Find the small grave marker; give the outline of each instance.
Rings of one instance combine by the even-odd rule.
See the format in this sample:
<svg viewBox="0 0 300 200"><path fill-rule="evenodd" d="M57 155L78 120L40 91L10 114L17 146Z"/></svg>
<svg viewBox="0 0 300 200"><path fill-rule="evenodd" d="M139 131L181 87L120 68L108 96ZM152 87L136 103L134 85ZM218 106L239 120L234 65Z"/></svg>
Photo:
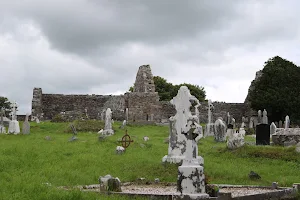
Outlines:
<svg viewBox="0 0 300 200"><path fill-rule="evenodd" d="M125 133L125 134L122 138L120 142L121 142L122 146L122 147L126 149L128 146L129 148L129 145L133 142L134 142L130 137L128 134L127 129Z"/></svg>

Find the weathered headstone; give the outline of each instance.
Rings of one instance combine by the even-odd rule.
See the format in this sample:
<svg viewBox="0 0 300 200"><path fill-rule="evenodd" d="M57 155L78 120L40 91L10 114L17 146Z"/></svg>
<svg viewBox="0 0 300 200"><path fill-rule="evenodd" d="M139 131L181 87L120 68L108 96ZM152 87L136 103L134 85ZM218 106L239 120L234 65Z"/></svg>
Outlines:
<svg viewBox="0 0 300 200"><path fill-rule="evenodd" d="M186 146L186 154L184 159L182 165L178 167L177 191L178 191L183 199L194 199L207 198L210 196L205 193L205 183L204 168L199 163L196 157L195 149L194 147L198 145L195 139L198 135L193 131L196 130L197 122L197 117L194 118L190 118L184 128L182 128L182 133L186 138L187 145Z"/></svg>
<svg viewBox="0 0 300 200"><path fill-rule="evenodd" d="M226 134L228 137L227 144L227 148L230 149L236 149L243 146L245 144L244 139L244 133L237 132L233 129L227 129L227 133Z"/></svg>
<svg viewBox="0 0 300 200"><path fill-rule="evenodd" d="M270 126L267 124L258 124L256 127L256 145L270 145Z"/></svg>
<svg viewBox="0 0 300 200"><path fill-rule="evenodd" d="M128 121L129 117L129 111L127 107L125 110L125 120Z"/></svg>
<svg viewBox="0 0 300 200"><path fill-rule="evenodd" d="M214 137L215 141L219 142L223 142L226 141L226 126L224 122L220 119L217 119L215 122L215 128Z"/></svg>
<svg viewBox="0 0 300 200"><path fill-rule="evenodd" d="M23 134L29 134L30 132L30 123L28 121L29 114L26 114L25 121L23 122L22 131Z"/></svg>
<svg viewBox="0 0 300 200"><path fill-rule="evenodd" d="M105 135L109 136L114 134L114 130L112 128L112 112L110 108L107 108L106 113L105 122L105 126L103 131L102 134Z"/></svg>
<svg viewBox="0 0 300 200"><path fill-rule="evenodd" d="M227 128L228 126L231 122L231 117L229 113L230 112L227 112L226 121Z"/></svg>
<svg viewBox="0 0 300 200"><path fill-rule="evenodd" d="M208 108L207 106L208 112L208 121L205 127L205 132L204 136L206 137L207 136L213 136L214 134L214 124L211 122L212 118L212 112L214 108L214 107L211 100L209 98L208 103Z"/></svg>
<svg viewBox="0 0 300 200"><path fill-rule="evenodd" d="M288 129L290 125L290 120L288 114L285 118L285 127L283 128Z"/></svg>
<svg viewBox="0 0 300 200"><path fill-rule="evenodd" d="M246 127L245 122L245 117L243 115L242 120L241 128L245 128Z"/></svg>
<svg viewBox="0 0 300 200"><path fill-rule="evenodd" d="M236 127L235 118L232 118L231 121L231 125L232 123L234 130Z"/></svg>
<svg viewBox="0 0 300 200"><path fill-rule="evenodd" d="M280 119L279 124L279 128L283 128L283 123Z"/></svg>
<svg viewBox="0 0 300 200"><path fill-rule="evenodd" d="M258 124L261 124L262 122L262 114L261 110L258 110L258 115L257 120L258 118Z"/></svg>
<svg viewBox="0 0 300 200"><path fill-rule="evenodd" d="M268 124L268 120L266 108L265 110L264 108L262 120L262 124Z"/></svg>
<svg viewBox="0 0 300 200"><path fill-rule="evenodd" d="M4 125L3 117L5 116L5 110L2 106L0 113L0 135L2 133L6 133L6 129Z"/></svg>
<svg viewBox="0 0 300 200"><path fill-rule="evenodd" d="M275 134L277 126L276 128L276 126L274 122L272 122L270 126L270 135Z"/></svg>
<svg viewBox="0 0 300 200"><path fill-rule="evenodd" d="M122 192L121 187L121 182L119 178L117 177L115 178L110 175L107 175L103 177L101 175L99 178L100 188L100 192L109 192L107 191L114 192Z"/></svg>
<svg viewBox="0 0 300 200"><path fill-rule="evenodd" d="M12 111L11 113L12 119L9 123L8 133L10 134L12 133L16 135L20 133L20 128L18 120L17 122L17 117L16 113L17 105L15 101L13 104L12 102L11 109L12 107Z"/></svg>
<svg viewBox="0 0 300 200"><path fill-rule="evenodd" d="M249 123L249 127L251 130L254 126L254 118L252 117L250 117Z"/></svg>
<svg viewBox="0 0 300 200"><path fill-rule="evenodd" d="M186 155L187 143L187 138L182 134L182 130L186 128L189 119L194 118L197 122L197 116L191 114L190 108L191 106L191 101L195 101L200 104L198 99L191 95L189 89L185 86L181 86L179 90L177 95L171 100L171 104L175 105L176 112L175 116L170 117L169 121L170 123L170 129L169 142L168 155L164 156L162 160L163 162L176 163L181 163L183 159L184 159ZM196 128L194 131L198 133L198 137L194 139L197 141L203 137L202 127L196 122ZM198 146L195 144L193 152L195 152L195 157L200 164L203 164L203 158L200 156L198 156Z"/></svg>

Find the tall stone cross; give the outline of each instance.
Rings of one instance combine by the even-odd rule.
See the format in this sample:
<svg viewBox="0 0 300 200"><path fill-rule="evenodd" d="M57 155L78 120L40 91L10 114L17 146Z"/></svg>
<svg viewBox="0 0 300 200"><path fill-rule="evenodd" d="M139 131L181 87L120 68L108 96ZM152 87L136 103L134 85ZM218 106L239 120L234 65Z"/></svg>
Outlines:
<svg viewBox="0 0 300 200"><path fill-rule="evenodd" d="M208 110L208 124L212 123L211 122L212 112L214 108L214 107L211 100L209 98L208 103L208 108L207 106Z"/></svg>

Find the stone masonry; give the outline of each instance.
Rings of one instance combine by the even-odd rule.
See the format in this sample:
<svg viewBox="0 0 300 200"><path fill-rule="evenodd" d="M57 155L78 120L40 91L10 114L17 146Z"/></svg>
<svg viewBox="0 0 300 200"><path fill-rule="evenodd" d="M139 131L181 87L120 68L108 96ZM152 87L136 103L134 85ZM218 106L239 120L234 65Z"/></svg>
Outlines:
<svg viewBox="0 0 300 200"><path fill-rule="evenodd" d="M128 92L123 95L75 95L53 94L44 94L41 88L34 88L33 93L31 119L42 116L44 120L50 120L58 114L63 112L67 115L73 115L73 118L77 118L81 116L85 116L85 109L90 119L99 119L100 114L108 108L112 108L112 119L123 121L125 118L125 111L128 107L128 115L129 121L151 121L151 117L154 122L167 122L170 117L175 115L176 111L173 105L172 105L167 101L159 101L159 97L157 92L155 92L155 87L151 70L150 65L141 65L137 73L133 92ZM237 123L241 123L242 117L246 116L246 123L255 113L250 108L248 103L235 103L213 102L214 108L212 115L212 121L215 121L219 117L225 118L228 111L235 118ZM207 102L201 102L201 106L198 107L200 115L199 118L201 123L207 123Z"/></svg>

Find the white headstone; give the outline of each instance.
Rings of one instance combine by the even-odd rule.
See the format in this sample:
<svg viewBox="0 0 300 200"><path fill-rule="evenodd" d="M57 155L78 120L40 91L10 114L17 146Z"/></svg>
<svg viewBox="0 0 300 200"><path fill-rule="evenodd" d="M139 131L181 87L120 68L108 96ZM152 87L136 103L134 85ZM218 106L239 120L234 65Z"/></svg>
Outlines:
<svg viewBox="0 0 300 200"><path fill-rule="evenodd" d="M233 129L227 129L227 134L228 138L227 143L227 148L230 149L236 149L243 146L245 143L244 144L244 139L245 133L243 129L242 128L242 132L238 132L238 133Z"/></svg>
<svg viewBox="0 0 300 200"><path fill-rule="evenodd" d="M12 114L11 112L12 119L9 123L8 133L12 133L16 135L20 133L20 129L19 122L17 120L17 115L16 113L17 105L15 101L14 104L13 102L11 106L12 110Z"/></svg>
<svg viewBox="0 0 300 200"><path fill-rule="evenodd" d="M169 118L170 124L170 130L169 143L168 154L162 158L163 162L176 163L180 163L184 159L186 155L187 143L187 139L183 133L182 135L182 130L186 128L188 121L193 118L197 121L197 116L192 116L190 109L191 105L191 101L196 101L200 106L199 100L190 94L189 89L185 86L181 86L179 90L177 95L170 101L175 107L176 111L176 115ZM203 137L202 128L200 125L195 122L196 126L195 133L198 133L198 138L197 136L196 141ZM198 146L194 145L195 158L197 159L200 164L203 164L203 158L200 156L198 156Z"/></svg>
<svg viewBox="0 0 300 200"><path fill-rule="evenodd" d="M272 134L275 134L277 126L276 128L276 126L274 122L272 122L270 126L270 134L272 137Z"/></svg>
<svg viewBox="0 0 300 200"><path fill-rule="evenodd" d="M264 108L262 120L262 124L268 124L268 120L266 108L265 110Z"/></svg>
<svg viewBox="0 0 300 200"><path fill-rule="evenodd" d="M285 118L285 129L289 128L290 124L290 120L288 114Z"/></svg>

